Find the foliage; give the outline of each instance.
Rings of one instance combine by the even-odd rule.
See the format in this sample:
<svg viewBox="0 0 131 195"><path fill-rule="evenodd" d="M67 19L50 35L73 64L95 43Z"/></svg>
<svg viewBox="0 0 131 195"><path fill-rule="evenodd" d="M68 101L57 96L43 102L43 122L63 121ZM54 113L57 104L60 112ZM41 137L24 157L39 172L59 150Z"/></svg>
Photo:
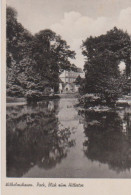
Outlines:
<svg viewBox="0 0 131 195"><path fill-rule="evenodd" d="M128 69L131 63L129 60L130 56L130 54L131 44L129 35L125 32L116 28L112 29L114 30L108 31L106 35L102 35L97 37L91 37L87 39L86 40L83 44L83 55L87 57L87 60L84 67L86 77L84 83L81 88L84 92L85 93L96 93L103 99L105 99L108 105L113 105L121 94L124 87L124 84L126 84L125 80L123 79L123 75L120 74L119 66L118 66L121 60L124 60L126 64L127 69Z"/></svg>
<svg viewBox="0 0 131 195"><path fill-rule="evenodd" d="M28 102L32 101L36 101L41 100L45 97L46 97L50 98L47 96L51 96L51 98L54 94L53 89L52 91L52 87L51 89L48 85L48 87L45 87L44 91L37 90L35 89L31 90L31 89L27 91L26 95L25 93L25 97L26 97Z"/></svg>
<svg viewBox="0 0 131 195"><path fill-rule="evenodd" d="M9 107L7 109L7 134L6 132L7 146L6 150L7 158L7 177L22 177L34 165L45 169L49 169L55 167L59 163L65 158L70 147L74 146L74 141L71 137L71 132L70 128L65 128L60 124L58 120L57 115L59 100L51 101L46 101L37 103L36 105L21 106Z"/></svg>
<svg viewBox="0 0 131 195"><path fill-rule="evenodd" d="M60 36L56 35L56 33L48 29L47 30L43 30L36 34L33 40L32 45L32 54L33 58L35 61L36 62L34 67L36 72L38 72L42 75L40 76L47 79L52 87L56 88L59 83L59 77L60 73L64 70L68 70L72 68L72 66L69 60L69 58L74 58L75 54L74 51L72 51L70 50L68 45L67 45L66 41L62 40L62 39Z"/></svg>
<svg viewBox="0 0 131 195"><path fill-rule="evenodd" d="M36 99L37 100L43 95L42 92L41 92L37 90L32 90L34 91L30 90L26 93L27 100L28 98L29 102L31 99L35 100Z"/></svg>
<svg viewBox="0 0 131 195"><path fill-rule="evenodd" d="M82 114L84 123L85 135L88 139L85 139L84 144L83 142L85 156L86 155L91 161L99 161L97 162L108 164L109 168L113 170L114 170L118 172L122 172L129 169L131 165L131 158L130 154L131 140L130 133L129 133L131 128L130 119L130 115L127 110L127 112L123 112L123 117L121 112L115 112L109 111L107 112L87 112L84 114Z"/></svg>
<svg viewBox="0 0 131 195"><path fill-rule="evenodd" d="M81 85L83 81L83 78L81 78L80 74L76 79L74 83L77 85Z"/></svg>
<svg viewBox="0 0 131 195"><path fill-rule="evenodd" d="M6 26L7 46L7 67L11 67L12 65L12 60L14 60L18 66L19 64L19 63L23 58L27 56L27 53L30 47L30 42L31 44L32 38L33 36L25 29L24 28L17 20L17 14L16 10L10 7L7 7L6 22L7 22Z"/></svg>
<svg viewBox="0 0 131 195"><path fill-rule="evenodd" d="M7 38L7 95L9 95L11 89L9 86L13 85L17 85L23 88L24 94L30 89L33 90L38 90L43 91L47 85L53 88L57 91L59 82L59 74L64 70L74 69L74 66L71 64L69 59L75 57L75 52L70 50L70 48L64 40L58 35L54 32L50 30L43 30L33 36L17 21L17 14L16 10L10 7L7 7Z"/></svg>
<svg viewBox="0 0 131 195"><path fill-rule="evenodd" d="M130 37L127 32L123 32L123 31L114 27L113 29L107 32L107 34L96 37L91 37L87 38L85 42L83 42L83 55L85 55L87 57L88 61L89 62L85 64L85 69L86 71L86 67L91 63L97 63L95 62L101 63L102 70L103 69L105 69L105 66L110 65L110 67L108 67L108 73L112 72L112 68L114 73L114 74L118 74L118 65L121 60L125 61L125 62L128 68L129 67L131 63L131 44Z"/></svg>
<svg viewBox="0 0 131 195"><path fill-rule="evenodd" d="M14 92L14 96L16 95L15 91L13 92L10 90L14 90L17 85L17 89L21 89L19 92L21 95L21 93L22 87L23 89L23 93L24 95L24 90L26 87L26 83L27 77L26 72L28 72L28 65L29 67L31 63L31 59L29 58L30 46L33 37L17 20L17 14L16 10L10 7L7 7L6 18L6 28L7 48L7 68L6 66L7 74L7 95L13 94ZM14 87L12 86L15 85Z"/></svg>
<svg viewBox="0 0 131 195"><path fill-rule="evenodd" d="M7 94L12 97L23 97L24 95L23 88L19 86L14 84L15 85L9 85L7 89Z"/></svg>
<svg viewBox="0 0 131 195"><path fill-rule="evenodd" d="M99 96L92 94L86 94L82 96L81 96L79 100L79 104L85 108L92 107L93 105L93 107L97 105L101 104L101 98Z"/></svg>

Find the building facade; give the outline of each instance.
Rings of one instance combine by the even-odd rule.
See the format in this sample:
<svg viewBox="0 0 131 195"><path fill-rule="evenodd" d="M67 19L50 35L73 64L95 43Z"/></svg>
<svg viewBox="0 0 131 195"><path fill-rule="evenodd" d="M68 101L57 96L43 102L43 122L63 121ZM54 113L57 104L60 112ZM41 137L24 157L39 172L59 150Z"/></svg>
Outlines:
<svg viewBox="0 0 131 195"><path fill-rule="evenodd" d="M60 80L61 78L62 82L67 83L74 83L77 77L80 76L82 78L84 78L84 73L81 68L78 68L76 72L74 71L64 71L60 76Z"/></svg>
<svg viewBox="0 0 131 195"><path fill-rule="evenodd" d="M78 92L78 87L79 89L78 85L75 84L74 82L75 82L77 77L80 76L82 78L84 78L84 73L81 68L77 68L77 71L65 71L60 75L60 79L61 81L59 85L59 89L60 93L69 93Z"/></svg>

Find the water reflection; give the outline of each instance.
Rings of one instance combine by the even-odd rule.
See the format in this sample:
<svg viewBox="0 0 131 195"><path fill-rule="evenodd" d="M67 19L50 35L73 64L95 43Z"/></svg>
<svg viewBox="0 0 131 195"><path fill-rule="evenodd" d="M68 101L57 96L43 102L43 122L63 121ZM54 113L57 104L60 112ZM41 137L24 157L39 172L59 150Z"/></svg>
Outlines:
<svg viewBox="0 0 131 195"><path fill-rule="evenodd" d="M7 177L27 177L66 178L98 178L102 177L111 178L130 178L131 174L130 170L131 166L131 112L130 108L125 108L110 112L94 112L92 111L84 113L79 113L78 108L73 105L77 105L77 99L65 98L67 99L61 98L60 100L39 102L37 105L15 105L7 107L7 159Z"/></svg>
<svg viewBox="0 0 131 195"><path fill-rule="evenodd" d="M109 168L110 169L114 170L119 173L119 172L124 171L131 168L131 114L128 108L127 110L123 110L114 112L86 112L85 114L81 114L83 118L84 130L86 137L86 138L83 144L83 151L87 158L93 161L97 161L101 163L105 163L108 164Z"/></svg>
<svg viewBox="0 0 131 195"><path fill-rule="evenodd" d="M40 102L35 105L13 106L7 107L7 135L6 133L7 139L7 153L6 151L7 157L7 177L21 177L32 167L36 165L45 169L50 169L56 166L56 164L60 163L63 158L66 158L69 148L74 145L74 140L70 138L71 133L69 128L64 128L58 120L57 115L59 111L59 100L52 101L48 101Z"/></svg>

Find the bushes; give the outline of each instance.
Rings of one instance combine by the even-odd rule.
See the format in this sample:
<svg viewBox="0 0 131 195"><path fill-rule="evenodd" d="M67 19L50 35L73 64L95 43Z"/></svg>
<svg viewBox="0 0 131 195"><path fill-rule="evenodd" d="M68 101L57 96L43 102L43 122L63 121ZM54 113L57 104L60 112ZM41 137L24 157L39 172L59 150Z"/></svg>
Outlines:
<svg viewBox="0 0 131 195"><path fill-rule="evenodd" d="M121 74L118 78L114 78L111 76L103 76L103 78L93 78L93 80L92 82L86 82L86 79L85 82L85 89L82 85L81 91L84 93L82 94L86 93L86 95L82 97L88 100L84 100L86 105L86 103L87 101L89 105L93 106L94 104L99 105L106 105L110 107L114 107L116 105L116 101L124 94L124 91L127 87L127 79L122 75L121 77ZM93 81L97 83L95 83L94 85ZM97 95L97 100L96 98ZM94 102L95 100L95 104ZM96 95L93 95L94 94Z"/></svg>
<svg viewBox="0 0 131 195"><path fill-rule="evenodd" d="M38 90L29 90L26 94L27 101L34 101L41 100L45 98L51 96L49 95L54 95L54 93L53 93L51 88L50 87L46 87L43 91L44 92L42 92Z"/></svg>
<svg viewBox="0 0 131 195"><path fill-rule="evenodd" d="M41 94L43 93L36 90L29 90L26 94L27 101L28 100L33 100L31 99L36 100L42 97L43 94Z"/></svg>
<svg viewBox="0 0 131 195"><path fill-rule="evenodd" d="M116 103L117 97L116 93L114 93L111 91L109 92L108 90L108 94L100 95L102 94L87 94L83 95L80 99L79 97L79 103L82 107L86 108L99 106L104 107L102 106L114 107Z"/></svg>
<svg viewBox="0 0 131 195"><path fill-rule="evenodd" d="M82 96L79 100L80 106L81 104L84 108L93 107L97 105L102 104L102 101L100 97L96 95L92 94L86 94Z"/></svg>
<svg viewBox="0 0 131 195"><path fill-rule="evenodd" d="M25 93L24 89L20 86L16 85L10 85L7 87L7 91L5 92L7 92L7 96L16 97L23 97Z"/></svg>

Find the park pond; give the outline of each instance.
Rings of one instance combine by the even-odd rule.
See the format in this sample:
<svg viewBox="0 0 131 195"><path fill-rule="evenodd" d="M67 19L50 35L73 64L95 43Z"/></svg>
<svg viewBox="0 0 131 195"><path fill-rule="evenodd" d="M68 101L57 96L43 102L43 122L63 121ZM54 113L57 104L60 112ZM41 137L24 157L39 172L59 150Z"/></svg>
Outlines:
<svg viewBox="0 0 131 195"><path fill-rule="evenodd" d="M25 104L7 104L7 113L6 121L7 119L6 130L6 167L7 167L6 171L7 177L18 177L41 178L131 178L131 114L130 107L121 108L114 111L100 112L79 112L76 106L77 102L77 98L60 98L62 99L46 100L31 105Z"/></svg>

